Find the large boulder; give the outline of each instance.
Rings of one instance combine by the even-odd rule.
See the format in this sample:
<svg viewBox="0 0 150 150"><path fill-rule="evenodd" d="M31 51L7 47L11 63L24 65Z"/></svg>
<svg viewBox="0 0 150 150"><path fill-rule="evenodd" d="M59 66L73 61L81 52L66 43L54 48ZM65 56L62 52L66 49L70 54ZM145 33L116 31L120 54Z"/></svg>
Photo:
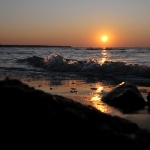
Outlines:
<svg viewBox="0 0 150 150"><path fill-rule="evenodd" d="M127 113L131 112L136 111L145 107L146 105L146 101L145 101L137 87L132 83L128 82L122 82L122 83L118 85L107 94L106 95L102 97L102 101L103 101L111 106L115 107L121 110L122 112Z"/></svg>

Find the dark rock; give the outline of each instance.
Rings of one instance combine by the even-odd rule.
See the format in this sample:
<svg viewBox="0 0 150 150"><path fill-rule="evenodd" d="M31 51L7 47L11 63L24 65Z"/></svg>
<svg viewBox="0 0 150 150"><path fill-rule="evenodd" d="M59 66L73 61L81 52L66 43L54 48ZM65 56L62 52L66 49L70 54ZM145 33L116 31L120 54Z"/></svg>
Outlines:
<svg viewBox="0 0 150 150"><path fill-rule="evenodd" d="M146 101L145 101L137 87L133 84L128 82L124 82L120 84L110 91L109 93L102 97L102 101L106 102L106 103L119 109L123 112L125 113L128 112L128 113L131 112L136 111L145 107L146 105Z"/></svg>
<svg viewBox="0 0 150 150"><path fill-rule="evenodd" d="M0 106L1 114L0 112L1 125L0 129L1 145L5 145L5 149L8 145L12 148L39 148L43 149L47 148L52 149L88 149L86 148L97 149L98 147L102 147L106 149L110 148L114 148L117 150L130 148L131 149L141 150L149 148L150 138L150 134L149 130L142 129L136 124L128 120L123 119L116 116L112 116L105 114L101 112L95 108L90 106L86 106L67 98L60 96L56 95L52 95L39 90L36 90L24 84L17 80L11 80L7 79L0 82Z"/></svg>
<svg viewBox="0 0 150 150"><path fill-rule="evenodd" d="M150 106L150 92L149 92L147 97L147 101Z"/></svg>

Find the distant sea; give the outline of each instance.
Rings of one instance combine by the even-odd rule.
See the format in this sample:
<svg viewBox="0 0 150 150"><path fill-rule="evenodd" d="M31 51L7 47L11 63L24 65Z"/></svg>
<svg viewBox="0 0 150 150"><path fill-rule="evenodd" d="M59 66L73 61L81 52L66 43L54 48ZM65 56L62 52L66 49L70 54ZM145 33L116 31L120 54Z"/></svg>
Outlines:
<svg viewBox="0 0 150 150"><path fill-rule="evenodd" d="M58 77L78 78L82 77L91 78L99 80L106 79L104 80L109 80L117 82L124 81L131 81L137 85L141 85L150 86L150 48L118 47L97 48L91 47L82 47L60 46L4 46L0 45L0 71L4 73L17 72L21 75L26 75L39 76L49 76L53 74L56 78Z"/></svg>

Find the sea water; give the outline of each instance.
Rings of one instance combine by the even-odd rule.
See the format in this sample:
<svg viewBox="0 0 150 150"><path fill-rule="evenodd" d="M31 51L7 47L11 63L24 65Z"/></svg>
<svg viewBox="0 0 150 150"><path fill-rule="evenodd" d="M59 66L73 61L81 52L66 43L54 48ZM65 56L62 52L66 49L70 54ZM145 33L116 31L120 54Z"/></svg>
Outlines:
<svg viewBox="0 0 150 150"><path fill-rule="evenodd" d="M77 48L71 47L0 47L0 71L4 71L4 72L8 70L12 72L17 70L22 71L25 73L30 72L35 73L35 74L40 72L45 74L51 72L51 71L59 73L77 74L81 74L87 76L92 76L97 78L104 77L123 80L129 80L134 82L143 84L150 85L150 48L108 48L104 49L100 48L85 48L81 47Z"/></svg>

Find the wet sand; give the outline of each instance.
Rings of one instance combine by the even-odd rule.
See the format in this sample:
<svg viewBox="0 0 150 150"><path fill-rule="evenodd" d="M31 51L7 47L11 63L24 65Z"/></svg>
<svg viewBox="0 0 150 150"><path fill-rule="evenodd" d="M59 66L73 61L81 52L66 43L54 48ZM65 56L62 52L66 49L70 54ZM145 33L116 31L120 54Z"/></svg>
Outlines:
<svg viewBox="0 0 150 150"><path fill-rule="evenodd" d="M24 83L30 85L28 86L33 87L36 89L41 90L47 93L49 93L55 95L60 95L73 100L81 103L85 105L89 105L93 106L100 111L113 116L118 116L129 120L133 122L138 124L141 128L149 129L150 131L150 112L149 112L147 107L144 109L137 112L133 114L124 114L118 110L108 105L101 101L101 97L107 93L113 88L116 86L111 84L98 81L96 83L95 81L87 82L84 80L77 80L71 79L67 80L62 80L57 79L53 80L46 79L42 77L36 78L32 77L32 78L27 77L9 76L10 79L18 79ZM141 92L141 93L145 100L146 100L147 93L150 92L150 87L138 87L138 88ZM6 76L2 75L1 74L0 79L1 80L5 79Z"/></svg>
<svg viewBox="0 0 150 150"><path fill-rule="evenodd" d="M86 83L85 81L81 80L68 80L58 81L60 80L51 81L43 79L38 80L34 80L22 79L23 83L27 84L31 87L33 87L36 89L42 90L42 91L56 95L60 95L73 100L81 103L85 105L89 105L93 106L102 112L109 114L113 116L119 116L119 117L127 119L133 122L138 124L141 128L149 129L150 131L150 112L149 112L147 107L146 107L142 110L140 110L137 112L133 114L124 114L118 110L113 107L112 107L101 101L101 97L111 90L111 89L115 87L114 85L103 85L105 84L101 82L91 83ZM148 91L149 93L150 89L149 87L138 87L138 88L141 92L141 93L145 100L146 100L147 93Z"/></svg>

